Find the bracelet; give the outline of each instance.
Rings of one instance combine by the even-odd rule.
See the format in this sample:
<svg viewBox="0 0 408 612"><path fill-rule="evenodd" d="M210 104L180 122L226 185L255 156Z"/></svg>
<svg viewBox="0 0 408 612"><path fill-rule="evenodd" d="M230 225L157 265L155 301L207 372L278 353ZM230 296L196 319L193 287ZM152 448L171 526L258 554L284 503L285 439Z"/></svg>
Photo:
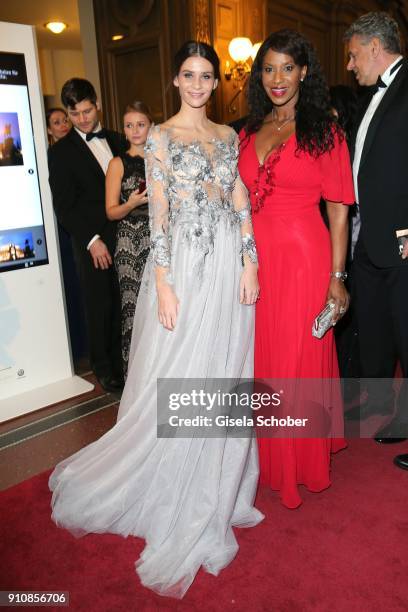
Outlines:
<svg viewBox="0 0 408 612"><path fill-rule="evenodd" d="M347 279L348 275L346 271L337 271L335 272L331 272L330 276L332 277L330 278L336 278L342 281L343 282Z"/></svg>

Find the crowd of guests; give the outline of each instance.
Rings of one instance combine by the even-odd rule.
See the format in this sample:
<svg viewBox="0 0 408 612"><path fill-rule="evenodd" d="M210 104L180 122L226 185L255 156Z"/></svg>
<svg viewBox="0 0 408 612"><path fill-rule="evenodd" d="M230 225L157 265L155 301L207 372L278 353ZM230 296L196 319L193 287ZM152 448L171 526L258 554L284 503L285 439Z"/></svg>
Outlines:
<svg viewBox="0 0 408 612"><path fill-rule="evenodd" d="M120 391L126 374L136 301L150 244L144 162L144 146L152 121L149 109L143 102L135 101L126 107L123 119L124 138L118 134L110 133L116 142L113 148L118 155L113 157L107 140L102 146L88 145L95 159L82 147L65 151L68 141L77 146L79 142L71 128L85 135L84 143L93 141L85 136L97 132L96 143L106 140L106 135L99 123L96 92L89 80L73 78L64 85L62 96L73 96L86 104L89 113L70 113L70 109L52 108L47 111L46 118L50 146L49 153L50 179L58 221L58 228L68 314L74 358L83 355L83 340L86 336L85 317L89 336L89 354L91 366L103 388L108 391ZM99 163L103 175L98 171L98 176L91 175L90 182L98 182L100 193L106 194L106 207L99 211L98 217L109 237L104 243L96 232L85 249L91 253L93 265L89 265L88 258L81 247L82 215L92 227L93 220L76 205L76 193L72 188L88 181L87 169L80 164L81 158L92 164L95 172L95 162ZM56 162L57 174L54 184L54 155L60 151L76 166L80 166L78 179L72 183L72 174L63 179L60 172L65 170L65 161ZM68 135L61 149L53 146ZM118 306L117 281L119 284L121 306ZM61 187L70 184L70 191ZM123 350L119 359L118 346ZM68 222L63 220L65 216L69 216ZM82 291L78 288L81 279ZM95 227L99 227L95 218ZM107 274L100 274L103 269Z"/></svg>
<svg viewBox="0 0 408 612"><path fill-rule="evenodd" d="M110 532L144 537L147 545L136 566L142 583L163 595L183 597L201 565L215 575L233 559L238 547L231 526L254 526L264 517L253 505L260 465L260 482L279 492L283 505L294 509L302 503L299 484L317 493L331 485L331 454L345 448L340 404L324 397L327 387L315 385L317 402L330 406L333 426L328 436L307 437L178 439L157 437L156 382L159 378L337 380L340 373L333 328L319 339L310 333L314 318L329 303L336 328L341 371L365 379L366 399L350 412L349 419L389 414L393 420L375 436L378 443L400 443L407 435L408 320L406 309L408 286L408 243L399 251L396 232L408 228L408 196L406 183L408 70L396 22L385 13L368 13L351 25L345 36L349 59L347 66L367 92L358 101L351 89L340 86L329 91L314 48L302 34L287 29L272 33L261 45L253 64L248 87L249 114L238 136L231 127L214 124L206 116L206 104L220 79L219 59L211 45L192 41L184 44L175 57L173 83L180 93L181 110L163 124L154 127L149 109L140 101L128 105L123 116L124 136L100 126L96 93L89 81L73 78L64 85L61 98L66 111L54 108L48 121L49 131L58 142L49 151L50 182L57 218L71 236L87 313L91 366L105 390L118 390L126 379L116 426L99 440L57 466L49 481L53 494L53 520L74 532ZM394 411L394 376L398 361L404 378ZM397 466L408 470L408 454L394 459ZM52 131L66 129L68 118L74 127L61 138Z"/></svg>

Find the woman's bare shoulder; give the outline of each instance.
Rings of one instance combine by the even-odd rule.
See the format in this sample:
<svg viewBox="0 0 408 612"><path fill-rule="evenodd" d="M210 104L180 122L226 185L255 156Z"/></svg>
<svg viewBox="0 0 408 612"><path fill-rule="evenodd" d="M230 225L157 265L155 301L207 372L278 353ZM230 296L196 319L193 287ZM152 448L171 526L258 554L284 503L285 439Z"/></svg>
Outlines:
<svg viewBox="0 0 408 612"><path fill-rule="evenodd" d="M123 162L122 161L121 157L117 156L111 159L108 166L108 170L112 173L112 172L116 174L123 174L124 170Z"/></svg>
<svg viewBox="0 0 408 612"><path fill-rule="evenodd" d="M224 124L220 124L212 123L213 130L216 132L218 138L222 140L230 140L233 136L235 139L236 133L230 126Z"/></svg>

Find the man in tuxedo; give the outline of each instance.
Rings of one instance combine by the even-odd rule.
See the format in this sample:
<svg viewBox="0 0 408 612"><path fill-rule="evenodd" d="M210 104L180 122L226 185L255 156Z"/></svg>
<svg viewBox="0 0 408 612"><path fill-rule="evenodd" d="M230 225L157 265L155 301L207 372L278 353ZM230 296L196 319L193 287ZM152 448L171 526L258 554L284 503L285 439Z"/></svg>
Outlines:
<svg viewBox="0 0 408 612"><path fill-rule="evenodd" d="M49 150L49 178L56 215L61 224L71 235L84 298L89 338L89 350L91 366L103 388L108 391L118 391L123 385L121 347L120 302L118 283L112 260L115 243L116 224L108 220L105 213L105 175L110 159L118 154L123 143L120 134L101 128L98 117L99 106L94 88L86 79L74 78L65 83L61 92L61 99L74 128Z"/></svg>
<svg viewBox="0 0 408 612"><path fill-rule="evenodd" d="M361 216L361 229L355 249L353 272L356 286L356 306L358 321L362 377L372 379L367 385L368 400L358 408L360 420L374 413L383 414L393 413L395 399L392 381L398 360L402 369L404 379L408 378L408 240L400 251L396 231L408 230L408 61L402 57L399 31L396 21L386 13L374 12L362 16L350 26L345 35L349 58L347 69L353 71L359 84L370 88L366 105L361 111L352 143L353 171L356 196ZM393 420L377 434L376 441L380 443L398 443L408 436L408 399L406 379L397 398L397 412ZM408 469L408 454L397 456L394 461L401 468Z"/></svg>

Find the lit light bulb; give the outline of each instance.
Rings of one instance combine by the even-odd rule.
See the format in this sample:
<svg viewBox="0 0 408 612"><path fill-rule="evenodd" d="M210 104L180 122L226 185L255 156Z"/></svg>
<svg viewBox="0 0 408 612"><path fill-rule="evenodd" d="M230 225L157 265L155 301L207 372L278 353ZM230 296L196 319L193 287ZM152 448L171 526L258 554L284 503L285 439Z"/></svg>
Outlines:
<svg viewBox="0 0 408 612"><path fill-rule="evenodd" d="M255 58L262 44L262 42L258 42L253 45L251 53L252 60L255 60Z"/></svg>
<svg viewBox="0 0 408 612"><path fill-rule="evenodd" d="M238 38L233 38L229 44L228 50L230 55L235 62L244 62L251 56L252 48L252 44L249 38L243 37L236 37Z"/></svg>
<svg viewBox="0 0 408 612"><path fill-rule="evenodd" d="M45 24L45 27L53 33L55 34L59 34L63 32L67 27L67 26L68 25L63 22L49 22Z"/></svg>

